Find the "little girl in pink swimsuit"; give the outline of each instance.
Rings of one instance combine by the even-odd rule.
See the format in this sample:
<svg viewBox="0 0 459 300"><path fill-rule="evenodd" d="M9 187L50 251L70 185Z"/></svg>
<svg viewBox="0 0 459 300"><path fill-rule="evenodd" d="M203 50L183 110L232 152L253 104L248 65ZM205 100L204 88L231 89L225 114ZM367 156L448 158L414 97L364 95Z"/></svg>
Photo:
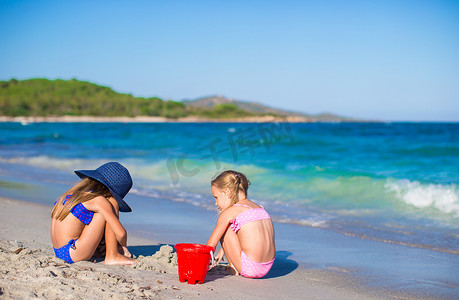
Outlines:
<svg viewBox="0 0 459 300"><path fill-rule="evenodd" d="M222 247L215 257L218 263L225 254L231 267L239 274L245 277L256 278L264 277L270 270L274 262L275 253L274 230L270 217L263 207L247 199L247 193L250 183L244 174L230 170L222 173L211 181L211 190L212 194L216 200L216 205L221 212L216 226L206 244L215 248L220 240Z"/></svg>

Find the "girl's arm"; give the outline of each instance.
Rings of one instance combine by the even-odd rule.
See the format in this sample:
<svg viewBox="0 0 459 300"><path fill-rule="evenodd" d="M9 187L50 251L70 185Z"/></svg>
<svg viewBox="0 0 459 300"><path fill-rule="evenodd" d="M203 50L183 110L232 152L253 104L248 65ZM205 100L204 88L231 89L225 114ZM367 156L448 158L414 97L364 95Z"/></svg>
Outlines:
<svg viewBox="0 0 459 300"><path fill-rule="evenodd" d="M123 227L116 214L111 203L103 197L97 197L87 202L95 201L90 205L93 207L88 207L88 209L93 210L89 208L94 208L94 212L101 213L107 223L115 234L117 240L124 248L127 244L127 233L124 227Z"/></svg>
<svg viewBox="0 0 459 300"><path fill-rule="evenodd" d="M217 264L222 260L224 255L224 251L223 248L220 248L219 252L218 253L215 257L215 264Z"/></svg>
<svg viewBox="0 0 459 300"><path fill-rule="evenodd" d="M223 212L220 215L218 219L217 224L212 233L208 241L207 240L207 245L215 248L223 235L226 231L227 230L231 220L232 220L231 215L232 217L231 213L228 209Z"/></svg>

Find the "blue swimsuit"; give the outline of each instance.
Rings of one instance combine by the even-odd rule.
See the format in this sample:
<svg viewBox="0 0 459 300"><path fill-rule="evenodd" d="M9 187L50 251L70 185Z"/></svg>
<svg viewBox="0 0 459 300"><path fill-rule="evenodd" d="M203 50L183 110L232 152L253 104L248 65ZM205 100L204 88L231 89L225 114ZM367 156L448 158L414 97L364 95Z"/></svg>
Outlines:
<svg viewBox="0 0 459 300"><path fill-rule="evenodd" d="M73 207L70 212L83 223L87 225L91 222L94 214L93 212L86 209L82 203L79 203ZM70 256L69 252L71 248L76 250L75 243L78 239L71 239L68 244L61 247L57 249L53 247L56 257L60 258L69 263L74 263ZM64 200L63 205L65 205L66 201L73 195L67 195Z"/></svg>

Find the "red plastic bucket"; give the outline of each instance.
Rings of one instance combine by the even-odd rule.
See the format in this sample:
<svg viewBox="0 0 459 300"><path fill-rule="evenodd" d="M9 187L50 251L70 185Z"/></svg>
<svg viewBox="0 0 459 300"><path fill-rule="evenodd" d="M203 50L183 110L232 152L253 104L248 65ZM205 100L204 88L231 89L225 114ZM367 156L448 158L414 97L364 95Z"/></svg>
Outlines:
<svg viewBox="0 0 459 300"><path fill-rule="evenodd" d="M206 276L208 267L211 259L211 252L214 251L214 248L210 246L199 244L192 244L183 243L179 244L175 244L175 248L177 251L178 273L180 282L184 282L186 281L190 284L194 284L197 282L201 284L203 283Z"/></svg>

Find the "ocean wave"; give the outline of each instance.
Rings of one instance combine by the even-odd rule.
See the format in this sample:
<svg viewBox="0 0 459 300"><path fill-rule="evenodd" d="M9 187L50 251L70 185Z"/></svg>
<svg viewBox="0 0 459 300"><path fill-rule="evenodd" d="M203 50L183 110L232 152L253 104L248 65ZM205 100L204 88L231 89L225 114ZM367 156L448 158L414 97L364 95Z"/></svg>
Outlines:
<svg viewBox="0 0 459 300"><path fill-rule="evenodd" d="M107 161L100 159L80 159L76 158L68 159L57 158L45 155L38 155L40 156L25 157L22 156L6 158L0 157L0 162L12 164L16 164L27 165L36 167L44 169L69 170L84 169L94 168L94 165L100 165Z"/></svg>
<svg viewBox="0 0 459 300"><path fill-rule="evenodd" d="M341 174L335 170L331 170L318 166L309 166L296 170L285 171L273 170L253 164L235 164L223 162L217 167L213 161L188 158L183 162L187 172L195 169L194 173L181 173L176 159L170 159L148 160L140 158L123 158L118 160L129 169L134 180L135 187L139 190L158 190L176 195L186 191L191 194L183 197L177 196L177 200L200 203L209 201L205 195L210 195L209 186L211 179L223 170L236 169L247 174L255 185L250 191L251 196L276 206L281 203L286 206L293 204L305 208L312 206L322 211L334 212L338 215L371 215L396 210L408 211L405 206L423 210L429 215L439 213L459 218L459 193L455 183L445 184L423 183L406 179L382 178L363 176L360 172ZM0 162L4 163L25 165L45 169L53 169L67 172L73 175L73 170L82 169L92 169L112 159L58 158L45 155L27 157L0 157ZM405 207L396 204L403 203Z"/></svg>
<svg viewBox="0 0 459 300"><path fill-rule="evenodd" d="M272 220L279 223L286 223L293 224L310 227L324 228L328 228L329 227L328 220L326 219L315 219L311 218L307 219L303 218L302 219L294 218L276 217L272 217Z"/></svg>
<svg viewBox="0 0 459 300"><path fill-rule="evenodd" d="M237 165L222 161L217 165L213 161L188 158L180 158L173 157L166 159L151 160L142 158L121 158L117 159L100 157L96 159L86 158L72 158L56 157L45 155L31 156L0 157L0 163L16 164L35 167L42 169L50 169L73 172L73 170L84 169L93 169L109 161L117 161L124 165L130 172L133 178L139 180L144 185L151 185L161 189L178 188L193 188L194 186L204 184L207 188L210 183L211 179L224 170L233 169L249 174L253 176L260 174L266 173L267 169L251 164L241 164Z"/></svg>
<svg viewBox="0 0 459 300"><path fill-rule="evenodd" d="M423 184L418 181L402 180L388 179L385 185L386 191L395 193L396 198L413 207L421 209L433 208L443 213L451 214L455 217L459 217L459 194L456 189L456 185L452 183L448 185L436 184Z"/></svg>

